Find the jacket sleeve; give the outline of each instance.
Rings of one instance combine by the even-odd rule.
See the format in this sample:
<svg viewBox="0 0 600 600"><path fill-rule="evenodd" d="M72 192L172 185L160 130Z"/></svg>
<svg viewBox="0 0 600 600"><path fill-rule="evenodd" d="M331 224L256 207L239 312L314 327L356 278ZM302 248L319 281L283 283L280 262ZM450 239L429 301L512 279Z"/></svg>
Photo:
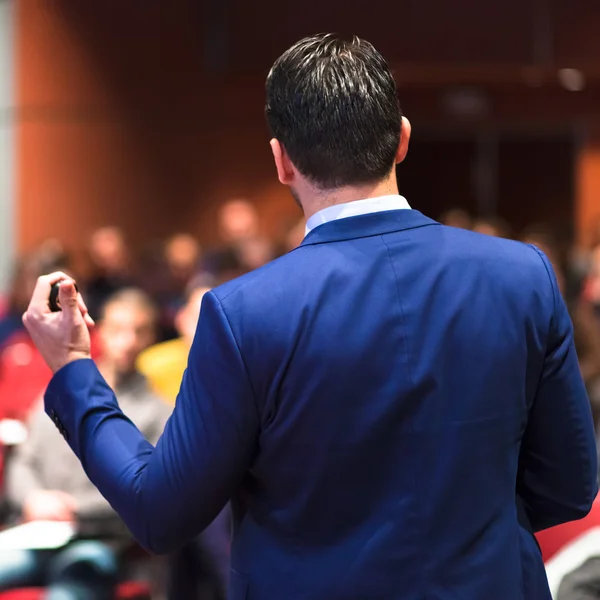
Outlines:
<svg viewBox="0 0 600 600"><path fill-rule="evenodd" d="M584 517L590 510L597 493L597 453L590 404L580 370L574 344L572 324L553 271L546 257L536 250L542 259L550 280L553 308L542 371L536 394L530 412L521 447L519 477L517 487L517 493L523 501L533 530L538 531L555 525Z"/></svg>
<svg viewBox="0 0 600 600"><path fill-rule="evenodd" d="M121 517L139 543L151 552L164 553L179 547L199 534L216 516L239 486L254 457L259 429L259 417L246 369L228 320L219 301L212 292L204 298L197 331L174 410L155 449L119 408L114 395L90 359L72 362L54 375L45 396L46 409L80 459L87 474Z"/></svg>

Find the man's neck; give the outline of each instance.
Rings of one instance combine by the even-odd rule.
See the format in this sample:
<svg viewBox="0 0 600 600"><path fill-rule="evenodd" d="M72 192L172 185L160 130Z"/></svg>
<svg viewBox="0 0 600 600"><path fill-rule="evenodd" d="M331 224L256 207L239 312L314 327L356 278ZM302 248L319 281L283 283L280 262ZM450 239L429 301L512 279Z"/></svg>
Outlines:
<svg viewBox="0 0 600 600"><path fill-rule="evenodd" d="M307 220L322 209L332 206L365 199L398 194L398 189L395 174L382 182L361 186L351 186L329 190L312 190L306 193L302 199L302 206Z"/></svg>

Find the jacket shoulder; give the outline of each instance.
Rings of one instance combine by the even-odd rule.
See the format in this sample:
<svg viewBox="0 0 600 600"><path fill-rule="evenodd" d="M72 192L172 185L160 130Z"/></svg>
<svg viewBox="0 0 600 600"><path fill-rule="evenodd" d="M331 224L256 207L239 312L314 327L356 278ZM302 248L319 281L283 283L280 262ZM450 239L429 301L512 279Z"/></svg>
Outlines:
<svg viewBox="0 0 600 600"><path fill-rule="evenodd" d="M518 267L532 273L547 277L550 263L541 250L532 245L518 241L494 237L470 231L444 226L437 229L445 239L445 247L453 254L456 259L462 259L478 261L484 261L498 269L510 273L511 269Z"/></svg>

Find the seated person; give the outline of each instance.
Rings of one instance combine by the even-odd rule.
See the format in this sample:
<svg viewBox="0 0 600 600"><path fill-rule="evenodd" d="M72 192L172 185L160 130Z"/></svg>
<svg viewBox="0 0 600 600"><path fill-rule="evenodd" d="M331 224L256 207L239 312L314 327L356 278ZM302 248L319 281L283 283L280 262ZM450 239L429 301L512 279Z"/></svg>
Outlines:
<svg viewBox="0 0 600 600"><path fill-rule="evenodd" d="M224 600L229 569L229 548L231 517L228 504L217 517L198 538L171 556L168 584L168 600ZM144 351L138 359L138 369L147 376L156 391L174 405L178 393L196 328L203 296L210 288L205 286L205 281L201 279L189 291L186 304L178 313L176 323L181 338L158 344Z"/></svg>
<svg viewBox="0 0 600 600"><path fill-rule="evenodd" d="M55 551L0 551L0 591L17 587L42 586L47 588L46 600L113 600L118 571L118 553L131 545L131 540L117 515L86 476L79 462L51 420L40 410L32 419L28 441L17 448L8 466L7 493L9 500L20 509L22 519L27 522L43 520L73 522L77 527L79 540L63 549ZM114 387L122 409L153 444L157 441L171 412L167 405L151 391L144 377L134 368L139 353L154 342L157 312L148 296L136 289L127 289L116 293L104 306L97 329L101 351L99 367L107 382Z"/></svg>
<svg viewBox="0 0 600 600"><path fill-rule="evenodd" d="M201 279L198 285L191 288L188 292L185 305L179 310L175 320L175 324L180 337L176 339L157 344L149 348L140 354L137 363L138 370L145 375L155 391L169 404L174 405L187 363L189 353L195 333L203 296L210 290Z"/></svg>

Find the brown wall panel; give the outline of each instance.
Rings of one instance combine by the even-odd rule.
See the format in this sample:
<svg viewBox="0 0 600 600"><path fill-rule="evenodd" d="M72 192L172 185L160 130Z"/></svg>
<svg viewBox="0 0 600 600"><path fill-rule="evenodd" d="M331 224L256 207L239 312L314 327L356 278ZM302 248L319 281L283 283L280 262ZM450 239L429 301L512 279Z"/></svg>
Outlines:
<svg viewBox="0 0 600 600"><path fill-rule="evenodd" d="M127 230L135 246L184 228L200 235L208 242L214 240L215 203L243 194L257 202L269 232L278 228L281 220L298 213L284 189L276 183L263 116L262 83L254 84L253 100L246 102L244 82L233 86L219 77L210 79L203 74L201 46L189 6L178 3L179 9L164 13L165 3L150 3L147 12L130 9L114 12L114 6L101 8L95 3L43 2L25 0L19 4L19 103L18 146L19 180L19 246L27 248L49 235L59 236L75 249L83 248L92 227L117 222Z"/></svg>
<svg viewBox="0 0 600 600"><path fill-rule="evenodd" d="M600 61L600 3L590 0L553 0L549 2L553 25L554 62L560 67L591 67L598 74L598 61Z"/></svg>
<svg viewBox="0 0 600 600"><path fill-rule="evenodd" d="M457 0L453 2L441 2L437 0L371 0L368 4L361 0L305 0L293 11L274 1L249 2L243 0L230 0L228 18L231 46L230 59L232 68L242 70L267 70L273 60L288 46L304 36L324 31L334 31L346 34L356 34L369 40L384 53L392 63L427 63L480 62L487 61L518 64L532 60L533 0L521 0L517 2L483 2L479 0Z"/></svg>
<svg viewBox="0 0 600 600"><path fill-rule="evenodd" d="M216 203L243 194L256 202L270 233L299 212L285 189L276 182L263 115L264 77L273 59L290 43L309 32L327 29L354 31L371 38L400 70L403 63L436 65L469 61L490 66L527 62L531 56L532 2L489 3L471 0L452 3L429 0L404 0L392 5L377 0L365 9L364 3L352 0L343 3L311 0L292 15L271 0L258 3L180 0L123 3L76 2L72 0L19 0L18 5L18 176L19 244L26 248L48 235L59 235L75 248L84 247L90 228L110 222L123 223L136 245L183 228L199 234L208 244L214 240ZM416 142L424 125L450 127L467 133L491 123L566 130L577 124L584 128L599 117L600 87L592 82L584 92L573 94L553 84L535 88L515 81L480 86L488 100L488 111L478 118L458 118L444 110L443 94L448 83L460 82L460 76L450 74L446 82L401 85L401 100L413 123ZM205 19L209 6L228 9L216 26L224 27L228 44L223 71L209 70L206 60L211 26ZM410 159L402 169L407 187L417 189L419 168L410 173ZM600 170L584 169L586 182ZM425 146L414 145L415 154L425 156ZM569 45L557 34L557 44ZM565 15L565 27L574 27Z"/></svg>

